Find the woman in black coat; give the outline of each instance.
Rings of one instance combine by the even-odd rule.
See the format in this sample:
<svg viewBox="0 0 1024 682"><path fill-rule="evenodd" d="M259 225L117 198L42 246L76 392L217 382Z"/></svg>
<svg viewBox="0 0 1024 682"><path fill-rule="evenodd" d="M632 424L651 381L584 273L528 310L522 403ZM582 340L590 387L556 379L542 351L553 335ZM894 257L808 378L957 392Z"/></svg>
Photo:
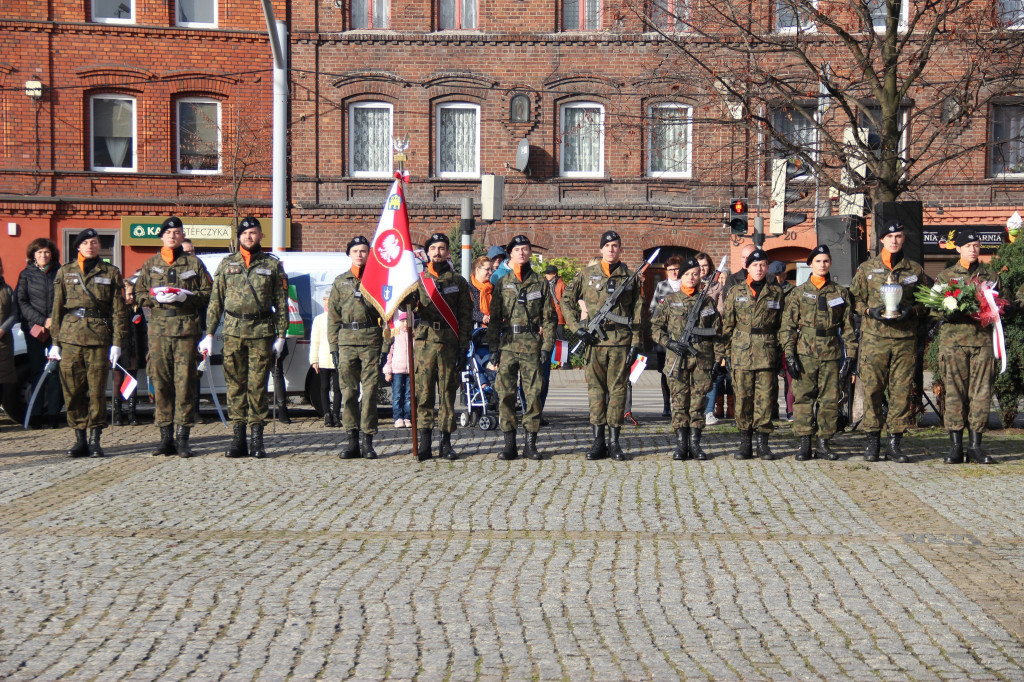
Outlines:
<svg viewBox="0 0 1024 682"><path fill-rule="evenodd" d="M25 338L32 385L38 380L46 363L46 352L51 344L49 333L54 294L54 279L60 266L58 250L54 242L45 238L37 238L30 243L26 251L27 265L20 275L15 293L18 304L22 329ZM57 372L52 372L35 405L35 414L45 414L51 428L59 428L59 414L62 404L62 392Z"/></svg>

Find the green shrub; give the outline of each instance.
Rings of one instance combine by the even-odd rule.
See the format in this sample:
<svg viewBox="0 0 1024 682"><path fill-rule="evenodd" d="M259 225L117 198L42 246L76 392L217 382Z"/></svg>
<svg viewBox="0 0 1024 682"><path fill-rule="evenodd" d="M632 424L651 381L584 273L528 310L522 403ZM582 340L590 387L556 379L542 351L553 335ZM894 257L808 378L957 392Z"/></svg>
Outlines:
<svg viewBox="0 0 1024 682"><path fill-rule="evenodd" d="M1011 426L1017 413L1020 401L1024 396L1024 315L1018 314L1004 316L1003 323L1008 354L1007 371L1002 374L997 374L994 389L999 402L1002 421L1004 426ZM1018 239L1013 243L1004 243L993 258L992 265L999 274L1004 289L1000 292L1001 297L1012 302L1018 289L1024 284L1024 239Z"/></svg>

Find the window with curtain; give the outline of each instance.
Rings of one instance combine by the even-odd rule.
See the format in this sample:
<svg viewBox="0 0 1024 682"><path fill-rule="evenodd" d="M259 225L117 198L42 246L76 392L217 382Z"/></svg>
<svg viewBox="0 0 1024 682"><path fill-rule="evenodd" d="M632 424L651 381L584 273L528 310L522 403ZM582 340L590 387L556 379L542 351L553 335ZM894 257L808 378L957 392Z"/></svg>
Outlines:
<svg viewBox="0 0 1024 682"><path fill-rule="evenodd" d="M1024 28L1024 0L998 0L997 11L1000 24L1007 27L1020 28Z"/></svg>
<svg viewBox="0 0 1024 682"><path fill-rule="evenodd" d="M1015 175L1024 174L1024 104L998 105L993 107L992 116L992 130L991 175Z"/></svg>
<svg viewBox="0 0 1024 682"><path fill-rule="evenodd" d="M176 0L176 22L178 26L197 27L215 27L217 23L217 0Z"/></svg>
<svg viewBox="0 0 1024 682"><path fill-rule="evenodd" d="M465 29L477 29L477 0L440 0L440 30Z"/></svg>
<svg viewBox="0 0 1024 682"><path fill-rule="evenodd" d="M480 160L479 137L480 106L466 103L446 103L438 105L436 114L437 160L438 176L443 177L479 177Z"/></svg>
<svg viewBox="0 0 1024 682"><path fill-rule="evenodd" d="M567 177L603 177L604 172L603 163L604 109L600 104L584 102L563 105L560 112L560 175Z"/></svg>
<svg viewBox="0 0 1024 682"><path fill-rule="evenodd" d="M352 30L361 29L385 29L389 27L390 17L390 0L351 0L351 26Z"/></svg>
<svg viewBox="0 0 1024 682"><path fill-rule="evenodd" d="M134 12L135 0L92 0L92 20L96 22L111 23L134 23Z"/></svg>
<svg viewBox="0 0 1024 682"><path fill-rule="evenodd" d="M803 152L811 158L815 158L817 150L817 130L815 122L817 110L815 106L804 107L785 107L777 109L772 112L772 125L774 129L783 140L772 139L773 157L781 159L790 159L799 158L798 150ZM793 180L808 179L812 176L809 171L789 179Z"/></svg>
<svg viewBox="0 0 1024 682"><path fill-rule="evenodd" d="M376 177L390 177L392 173L392 156L391 151L392 129L392 105L381 102L360 102L349 105L349 173L353 176Z"/></svg>
<svg viewBox="0 0 1024 682"><path fill-rule="evenodd" d="M132 98L106 95L93 97L91 101L92 153L91 169L102 171L128 171L135 170L136 164L135 151L136 141L135 100Z"/></svg>
<svg viewBox="0 0 1024 682"><path fill-rule="evenodd" d="M806 32L814 30L814 25L810 11L816 8L817 0L775 0L775 23L776 31L786 33Z"/></svg>
<svg viewBox="0 0 1024 682"><path fill-rule="evenodd" d="M665 32L680 32L685 30L685 22L687 18L687 5L686 0L651 0L649 8L649 17L654 27Z"/></svg>
<svg viewBox="0 0 1024 682"><path fill-rule="evenodd" d="M691 132L692 108L685 105L666 103L651 106L648 110L648 174L655 177L691 177Z"/></svg>
<svg viewBox="0 0 1024 682"><path fill-rule="evenodd" d="M214 100L202 99L184 99L178 101L177 109L178 131L178 172L192 174L211 174L220 172L221 131L220 126L220 103Z"/></svg>
<svg viewBox="0 0 1024 682"><path fill-rule="evenodd" d="M886 29L888 16L888 0L866 0L872 21L872 25L876 31L883 31ZM905 30L907 25L907 18L908 4L902 0L894 0L897 8L898 22L898 26L899 30Z"/></svg>
<svg viewBox="0 0 1024 682"><path fill-rule="evenodd" d="M563 30L568 31L579 30L596 31L602 29L601 0L563 0Z"/></svg>

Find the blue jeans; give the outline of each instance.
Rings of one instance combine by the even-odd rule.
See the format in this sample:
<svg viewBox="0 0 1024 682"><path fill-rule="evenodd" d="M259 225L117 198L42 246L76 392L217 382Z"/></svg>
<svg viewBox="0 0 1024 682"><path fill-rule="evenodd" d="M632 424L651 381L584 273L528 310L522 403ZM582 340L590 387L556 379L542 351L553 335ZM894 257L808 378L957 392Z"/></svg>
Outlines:
<svg viewBox="0 0 1024 682"><path fill-rule="evenodd" d="M406 374L392 374L392 397L393 419L411 419L410 384L409 385L410 375Z"/></svg>
<svg viewBox="0 0 1024 682"><path fill-rule="evenodd" d="M715 403L719 392L725 392L725 387L726 373L723 368L719 373L715 381L712 383L711 388L707 396L707 400L705 410L705 414L713 412L715 407Z"/></svg>

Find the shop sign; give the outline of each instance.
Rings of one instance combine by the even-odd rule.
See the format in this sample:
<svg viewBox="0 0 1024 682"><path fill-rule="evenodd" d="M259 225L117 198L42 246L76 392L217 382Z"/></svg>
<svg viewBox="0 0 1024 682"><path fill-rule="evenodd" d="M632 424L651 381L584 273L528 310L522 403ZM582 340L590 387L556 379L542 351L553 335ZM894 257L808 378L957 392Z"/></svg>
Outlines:
<svg viewBox="0 0 1024 682"><path fill-rule="evenodd" d="M971 227L978 232L981 238L981 253L994 253L1004 242L1005 228L986 226L982 227L974 226L959 226L939 229L926 227L923 230L923 249L925 254L939 254L944 255L955 254L955 238L958 231L967 227Z"/></svg>
<svg viewBox="0 0 1024 682"><path fill-rule="evenodd" d="M227 248L233 236L233 219L224 217L200 217L181 217L184 226L185 236L198 247L220 247ZM121 216L121 240L123 245L160 247L159 228L169 216ZM264 224L265 241L270 240L271 218L268 216L260 221ZM285 247L290 246L291 226L290 219L286 219L285 230Z"/></svg>

